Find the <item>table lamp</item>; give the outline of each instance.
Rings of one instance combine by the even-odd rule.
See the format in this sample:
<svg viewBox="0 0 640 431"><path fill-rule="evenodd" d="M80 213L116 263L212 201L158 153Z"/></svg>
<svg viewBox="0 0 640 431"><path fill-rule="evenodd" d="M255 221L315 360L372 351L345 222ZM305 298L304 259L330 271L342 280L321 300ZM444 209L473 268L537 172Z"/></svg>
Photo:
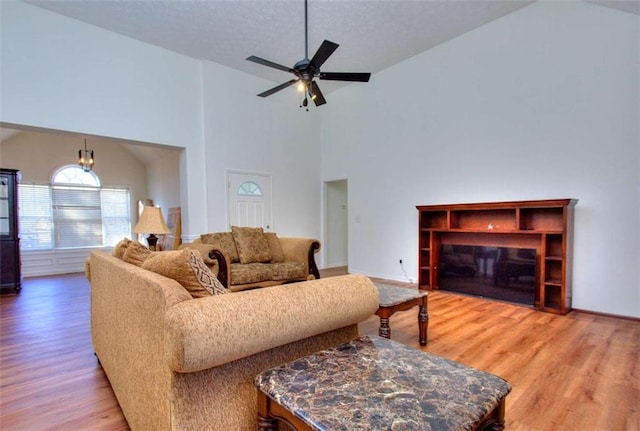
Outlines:
<svg viewBox="0 0 640 431"><path fill-rule="evenodd" d="M171 232L164 221L160 207L149 206L145 206L141 216L133 231L134 233L149 234L147 238L149 248L155 250L158 238L155 235L167 234Z"/></svg>

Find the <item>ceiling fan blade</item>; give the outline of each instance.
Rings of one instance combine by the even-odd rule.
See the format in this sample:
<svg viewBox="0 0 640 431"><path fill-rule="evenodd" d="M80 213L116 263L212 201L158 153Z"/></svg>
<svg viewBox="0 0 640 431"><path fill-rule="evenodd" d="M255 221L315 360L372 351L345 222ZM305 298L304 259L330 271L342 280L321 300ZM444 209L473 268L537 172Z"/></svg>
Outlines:
<svg viewBox="0 0 640 431"><path fill-rule="evenodd" d="M312 81L311 85L311 89L312 99L317 107L327 103L319 87L315 81Z"/></svg>
<svg viewBox="0 0 640 431"><path fill-rule="evenodd" d="M259 57L253 56L249 56L251 57L246 58L246 60L277 69L287 72L293 72L293 69L270 61Z"/></svg>
<svg viewBox="0 0 640 431"><path fill-rule="evenodd" d="M338 72L321 72L319 75L319 79L328 80L349 81L368 82L372 73L360 73Z"/></svg>
<svg viewBox="0 0 640 431"><path fill-rule="evenodd" d="M290 86L299 81L297 80L299 79L293 79L291 80L286 82L270 89L259 94L256 96L262 97L266 97Z"/></svg>
<svg viewBox="0 0 640 431"><path fill-rule="evenodd" d="M316 69L320 68L322 65L329 57L339 46L339 45L328 40L324 40L311 60L311 65L315 66Z"/></svg>

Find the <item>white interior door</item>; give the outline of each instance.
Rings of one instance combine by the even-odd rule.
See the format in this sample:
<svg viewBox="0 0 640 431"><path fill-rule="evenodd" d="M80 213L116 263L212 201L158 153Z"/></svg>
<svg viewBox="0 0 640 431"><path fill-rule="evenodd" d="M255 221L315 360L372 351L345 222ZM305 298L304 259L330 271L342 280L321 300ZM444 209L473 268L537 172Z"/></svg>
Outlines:
<svg viewBox="0 0 640 431"><path fill-rule="evenodd" d="M228 218L230 226L262 227L266 231L272 231L272 206L271 183L271 175L239 172L228 172Z"/></svg>

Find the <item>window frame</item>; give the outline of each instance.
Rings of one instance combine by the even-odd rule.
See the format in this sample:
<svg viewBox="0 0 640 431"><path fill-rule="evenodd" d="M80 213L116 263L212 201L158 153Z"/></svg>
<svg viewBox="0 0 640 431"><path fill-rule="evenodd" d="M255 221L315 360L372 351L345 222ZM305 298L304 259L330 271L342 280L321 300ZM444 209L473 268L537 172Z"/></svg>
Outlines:
<svg viewBox="0 0 640 431"><path fill-rule="evenodd" d="M262 188L256 182L249 180L250 181L245 181L240 184L236 192L238 196L247 196L262 197L263 193Z"/></svg>

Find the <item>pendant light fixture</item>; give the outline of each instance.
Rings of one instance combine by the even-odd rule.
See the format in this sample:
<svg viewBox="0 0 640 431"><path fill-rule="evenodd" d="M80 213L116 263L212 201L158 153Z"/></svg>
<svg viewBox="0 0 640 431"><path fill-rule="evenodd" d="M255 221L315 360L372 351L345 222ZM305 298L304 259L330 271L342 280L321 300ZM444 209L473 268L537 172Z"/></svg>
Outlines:
<svg viewBox="0 0 640 431"><path fill-rule="evenodd" d="M80 167L82 167L83 171L88 172L92 170L95 163L94 156L94 150L87 150L87 146L86 139L84 139L84 150L78 150L78 163Z"/></svg>

